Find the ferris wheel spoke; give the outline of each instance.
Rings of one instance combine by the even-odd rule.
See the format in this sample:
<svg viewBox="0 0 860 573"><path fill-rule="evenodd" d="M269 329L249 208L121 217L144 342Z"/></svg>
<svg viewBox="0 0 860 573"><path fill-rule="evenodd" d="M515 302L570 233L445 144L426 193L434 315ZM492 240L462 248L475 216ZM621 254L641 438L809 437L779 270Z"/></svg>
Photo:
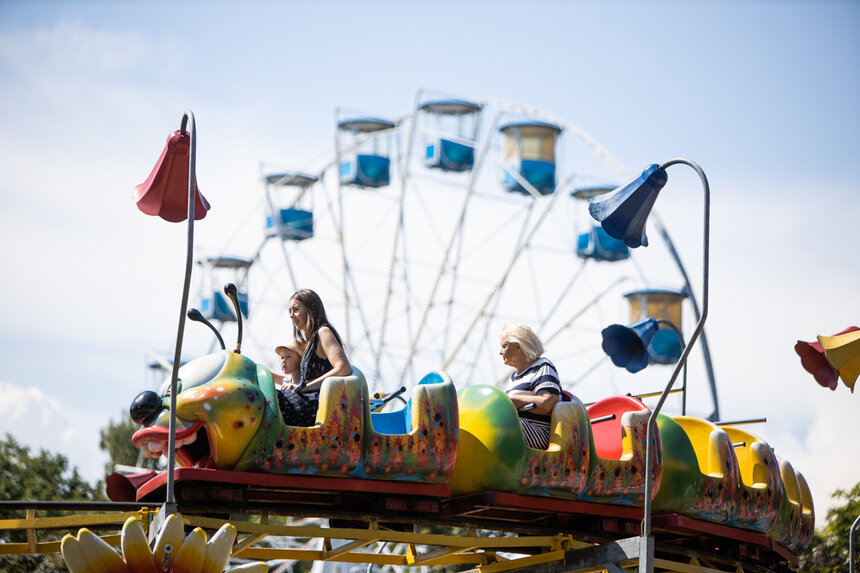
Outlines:
<svg viewBox="0 0 860 573"><path fill-rule="evenodd" d="M593 307L615 287L625 281L629 280L629 277L625 276L621 276L616 279L577 312L563 325L552 334L545 339L546 344L547 343L551 342L564 331L571 327L585 312Z"/></svg>
<svg viewBox="0 0 860 573"><path fill-rule="evenodd" d="M476 369L478 364L477 356L487 347L487 342L489 339L489 330L491 322L495 318L498 307L501 301L500 290L501 292L501 286L496 296L493 296L493 305L491 310L487 313L483 313L483 316L476 316L475 325L483 318L484 326L483 333L478 339L478 347L475 353L476 357L472 364L470 372L470 376L474 375ZM531 201L528 208L528 212L521 228L520 235L517 240L517 244L521 243L527 227L528 221L534 211L535 201ZM515 262L510 265L512 269Z"/></svg>
<svg viewBox="0 0 860 573"><path fill-rule="evenodd" d="M374 353L373 348L373 340L370 331L369 324L365 315L364 308L361 304L358 288L356 286L353 274L349 272L348 277L348 281L354 294L355 305L358 311L360 321L364 331L364 335L368 342L369 348L371 353ZM350 351L353 347L347 346Z"/></svg>
<svg viewBox="0 0 860 573"><path fill-rule="evenodd" d="M587 378L590 374L596 370L608 360L608 356L604 355L590 366L577 378L570 382L566 383L569 387L574 387L579 384Z"/></svg>
<svg viewBox="0 0 860 573"><path fill-rule="evenodd" d="M524 239L518 239L519 244L512 256L504 272L499 280L488 295L466 331L460 341L443 364L444 369L450 362L457 354L465 343L473 329L491 301L500 293L508 279L513 268L517 261L541 226L546 217L552 209L557 199L562 194L553 194L547 203L545 208L526 235ZM521 232L524 233L525 227Z"/></svg>
<svg viewBox="0 0 860 573"><path fill-rule="evenodd" d="M561 291L555 301L551 306L542 320L539 321L539 330L542 331L546 326L549 320L553 317L560 306L569 293L571 292L575 284L582 275L585 268L588 263L589 259L582 259L580 265L569 281Z"/></svg>
<svg viewBox="0 0 860 573"><path fill-rule="evenodd" d="M488 136L483 143L475 160L475 165L470 173L465 196L458 221L453 231L448 243L421 317L407 354L406 362L398 382L402 383L406 372L411 364L415 349L434 301L436 292L443 276L453 245L462 229L470 201L472 197L480 167L486 156L490 145L490 140ZM493 125L497 125L499 117L498 114L494 120Z"/></svg>
<svg viewBox="0 0 860 573"><path fill-rule="evenodd" d="M495 315L501 300L500 295L509 274L522 250L528 247L528 238L523 245L523 240L536 204L541 195L530 181L526 180L521 174L511 171L501 166L505 172L510 174L521 186L529 192L534 200L529 203L529 207L520 230L520 235L517 239L514 258L499 285L497 291L490 295L494 300L492 310L484 316L486 317L484 328L476 354L480 353L483 349L489 333L490 322ZM453 352L456 353L471 333L472 326L458 346ZM487 303L476 317L473 325L479 321ZM529 240L540 225L540 221L529 235ZM549 203L553 204L559 195L553 195ZM471 373L473 373L477 363L477 358L473 363ZM541 219L545 217L552 205L549 205ZM456 265L453 272L455 280L457 270ZM455 285L452 281L452 299ZM446 341L445 348L448 348L446 330ZM460 249L458 249L458 263L460 256ZM450 305L449 307L449 325L450 323ZM443 364L448 365L450 359ZM462 248L462 240L459 247Z"/></svg>
<svg viewBox="0 0 860 573"><path fill-rule="evenodd" d="M267 182L265 186L265 196L269 214L271 220L276 226L278 233L278 237L280 240L280 246L284 261L286 267L293 287L293 291L297 290L295 275L289 256L288 256L285 244L287 239L284 223L281 219L280 215L275 208L271 196L270 186ZM267 236L264 241L269 240Z"/></svg>
<svg viewBox="0 0 860 573"><path fill-rule="evenodd" d="M406 193L409 170L409 163L412 156L412 150L418 106L422 91L418 89L410 118L410 127L407 139L407 150L405 154L399 156L400 162L400 192L398 200L398 211L388 269L378 342L374 356L374 369L375 377L379 379L381 351L384 345L385 336L388 320L388 315L394 277L394 270L401 235L403 231L404 219L403 215L404 197Z"/></svg>
<svg viewBox="0 0 860 573"><path fill-rule="evenodd" d="M446 300L447 310L445 324L451 326L453 318L453 302L457 288L458 280L458 275L459 265L462 258L462 253L463 239L461 234L457 242L457 251L454 262L451 267L452 268L451 277L451 285L447 302ZM444 359L444 353L448 346L448 342L451 330L449 327L444 329L441 357Z"/></svg>

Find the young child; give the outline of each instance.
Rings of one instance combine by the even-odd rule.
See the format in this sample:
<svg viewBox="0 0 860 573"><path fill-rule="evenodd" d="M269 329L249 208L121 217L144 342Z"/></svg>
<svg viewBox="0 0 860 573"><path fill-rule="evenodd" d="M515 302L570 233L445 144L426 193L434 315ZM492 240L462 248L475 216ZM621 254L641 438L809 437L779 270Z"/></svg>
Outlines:
<svg viewBox="0 0 860 573"><path fill-rule="evenodd" d="M282 389L290 389L295 390L300 385L300 368L304 347L304 343L298 339L294 339L284 345L278 346L275 351L281 359L281 367L283 375L273 372L273 377L276 383L280 384Z"/></svg>

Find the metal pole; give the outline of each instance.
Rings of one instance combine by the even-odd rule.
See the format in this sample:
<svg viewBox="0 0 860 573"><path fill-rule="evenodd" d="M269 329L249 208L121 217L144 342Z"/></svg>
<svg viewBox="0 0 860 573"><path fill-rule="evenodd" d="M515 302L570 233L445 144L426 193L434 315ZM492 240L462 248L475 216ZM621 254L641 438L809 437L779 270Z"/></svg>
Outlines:
<svg viewBox="0 0 860 573"><path fill-rule="evenodd" d="M655 213L655 223L665 242L668 250L681 274L685 284L685 289L689 296L693 312L697 321L700 319L700 310L694 293L684 266L671 238L660 220L659 216ZM702 348L704 364L710 387L713 406L713 410L708 419L712 421L718 420L720 416L715 377L706 332L703 330L700 337L700 344Z"/></svg>
<svg viewBox="0 0 860 573"><path fill-rule="evenodd" d="M170 410L168 444L168 469L164 510L165 515L175 514L177 509L174 489L176 404L178 374L181 358L181 353L193 262L193 255L194 217L196 194L196 125L193 113L189 109L183 116L180 131L184 132L189 120L191 124L190 131L188 198L188 222L186 256L186 266L183 287L181 305L171 377L170 400Z"/></svg>
<svg viewBox="0 0 860 573"><path fill-rule="evenodd" d="M687 380L687 366L685 363L683 371L682 386L680 390L682 394L682 415L686 415L686 402ZM664 319L660 319L656 321L658 325L662 324L665 325L674 331L683 345L683 336L680 328L670 321Z"/></svg>
<svg viewBox="0 0 860 573"><path fill-rule="evenodd" d="M649 418L646 432L645 465L645 488L644 511L641 530L642 547L649 547L647 542L650 535L651 515L652 464L651 454L653 434L653 430L656 425L656 418L681 370L686 363L688 356L704 326L708 313L709 271L709 229L710 207L710 192L708 182L704 172L696 163L686 159L673 159L661 165L660 169L664 170L670 166L677 164L686 164L696 171L702 182L704 194L703 251L703 271L702 308L701 316L689 340L657 405L652 411ZM644 573L652 573L654 568L653 555L650 551L646 551L644 555L640 554L640 571Z"/></svg>
<svg viewBox="0 0 860 573"><path fill-rule="evenodd" d="M855 532L859 522L860 524L860 516L858 516L853 523L850 529L849 534L849 573L855 573L856 548L855 547Z"/></svg>

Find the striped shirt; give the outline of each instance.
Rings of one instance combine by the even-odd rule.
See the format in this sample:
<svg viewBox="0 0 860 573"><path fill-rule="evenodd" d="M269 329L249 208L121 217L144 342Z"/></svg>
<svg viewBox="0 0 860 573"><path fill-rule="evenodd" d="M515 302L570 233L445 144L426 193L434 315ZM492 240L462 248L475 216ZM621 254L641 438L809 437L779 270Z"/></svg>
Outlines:
<svg viewBox="0 0 860 573"><path fill-rule="evenodd" d="M520 374L512 373L506 393L511 396L518 394L551 394L561 397L562 390L558 374L552 362L542 356ZM549 427L551 419L550 415L533 413L533 411L518 412L526 443L529 447L546 450L549 446Z"/></svg>

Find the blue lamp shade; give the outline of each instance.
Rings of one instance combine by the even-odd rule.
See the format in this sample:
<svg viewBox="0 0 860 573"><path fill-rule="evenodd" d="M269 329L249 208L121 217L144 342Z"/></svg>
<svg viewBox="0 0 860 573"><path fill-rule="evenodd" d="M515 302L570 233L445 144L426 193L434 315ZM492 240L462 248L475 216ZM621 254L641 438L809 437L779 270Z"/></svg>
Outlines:
<svg viewBox="0 0 860 573"><path fill-rule="evenodd" d="M660 328L648 346L649 362L659 364L667 365L677 363L684 349L683 342L675 331L667 328Z"/></svg>
<svg viewBox="0 0 860 573"><path fill-rule="evenodd" d="M589 198L589 211L592 217L601 224L604 230L611 236L623 241L630 249L648 245L645 228L648 217L659 192L667 183L667 173L658 165L652 164L636 179L608 194Z"/></svg>
<svg viewBox="0 0 860 573"><path fill-rule="evenodd" d="M657 333L659 327L657 321L651 317L628 326L616 324L609 326L602 331L603 340L602 348L616 366L626 368L630 373L635 373L645 368L649 362L648 346Z"/></svg>

